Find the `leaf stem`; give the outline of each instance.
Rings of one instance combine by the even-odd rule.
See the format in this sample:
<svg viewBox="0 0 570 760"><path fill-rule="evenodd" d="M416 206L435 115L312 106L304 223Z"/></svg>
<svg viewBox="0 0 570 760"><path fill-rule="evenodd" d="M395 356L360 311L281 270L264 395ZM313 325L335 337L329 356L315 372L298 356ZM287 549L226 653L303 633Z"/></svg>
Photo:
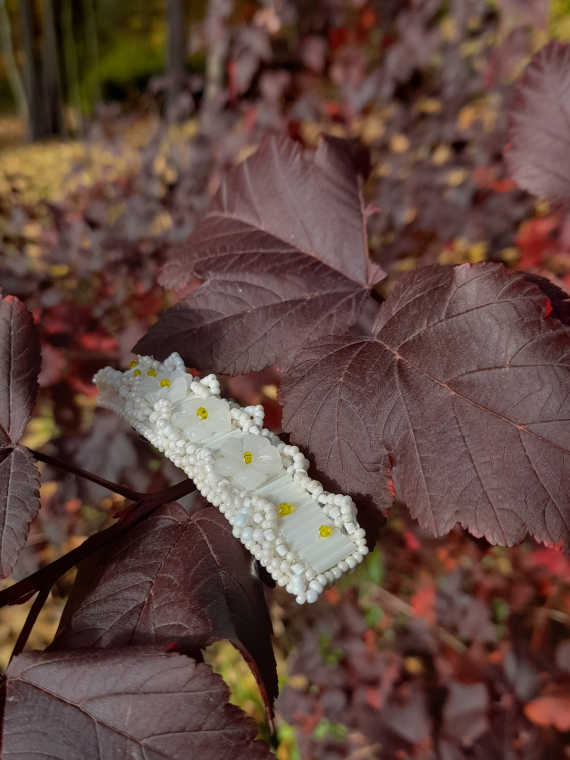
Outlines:
<svg viewBox="0 0 570 760"><path fill-rule="evenodd" d="M10 657L10 661L22 652L27 642L34 625L46 601L52 587L45 587L40 589L35 599L22 628Z"/></svg>
<svg viewBox="0 0 570 760"><path fill-rule="evenodd" d="M108 528L86 539L82 545L15 584L6 588L0 592L0 608L7 605L20 604L26 601L38 591L46 592L42 605L55 582L70 569L121 535L133 525L139 523L164 504L178 499L196 490L194 483L187 479L157 494L145 494L146 499L135 504L114 524Z"/></svg>
<svg viewBox="0 0 570 760"><path fill-rule="evenodd" d="M161 497L165 494L169 493L171 489L165 489L164 491L153 493L143 493L135 491L125 486L111 482L94 474L57 459L38 451L32 449L28 449L37 460L71 473L97 484L134 502L142 502Z"/></svg>
<svg viewBox="0 0 570 760"><path fill-rule="evenodd" d="M375 290L371 288L370 293L371 298L380 304L383 304L385 299Z"/></svg>

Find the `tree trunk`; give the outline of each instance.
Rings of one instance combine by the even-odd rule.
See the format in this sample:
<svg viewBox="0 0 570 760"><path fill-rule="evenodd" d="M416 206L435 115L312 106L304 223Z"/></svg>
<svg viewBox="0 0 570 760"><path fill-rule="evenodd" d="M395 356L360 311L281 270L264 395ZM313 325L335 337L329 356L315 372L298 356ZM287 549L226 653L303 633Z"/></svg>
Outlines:
<svg viewBox="0 0 570 760"><path fill-rule="evenodd" d="M61 87L57 39L53 4L53 0L43 0L43 34L41 34L35 17L33 0L20 0L22 43L24 55L24 87L28 108L28 132L30 140L40 140L55 136L60 137L65 136L65 126L63 118ZM41 35L42 40L41 51L41 62L38 53L38 41Z"/></svg>
<svg viewBox="0 0 570 760"><path fill-rule="evenodd" d="M20 0L22 43L24 55L24 87L28 108L28 136L31 141L44 138L44 122L41 104L40 89L38 81L39 77L36 52L34 42L36 38L36 28L33 9L32 0Z"/></svg>
<svg viewBox="0 0 570 760"><path fill-rule="evenodd" d="M102 100L99 68L99 51L96 22L95 12L93 4L93 0L83 0L83 13L85 21L85 33L90 74L93 105L95 106Z"/></svg>
<svg viewBox="0 0 570 760"><path fill-rule="evenodd" d="M83 130L82 108L81 99L78 68L77 51L73 27L73 0L64 0L63 13L63 22L64 44L65 66L69 101L73 106L76 115L77 123L73 125L73 131L77 134L82 134Z"/></svg>
<svg viewBox="0 0 570 760"><path fill-rule="evenodd" d="M46 136L66 136L66 130L63 116L61 84L57 38L54 13L53 0L43 0L44 9L43 22L42 69L42 97L45 122L47 130Z"/></svg>
<svg viewBox="0 0 570 760"><path fill-rule="evenodd" d="M186 17L185 0L168 0L167 13L168 32L167 63L167 70L169 81L166 106L167 120L172 121L178 121L178 105L183 91L185 75L186 43Z"/></svg>
<svg viewBox="0 0 570 760"><path fill-rule="evenodd" d="M24 129L28 130L28 108L22 79L16 63L13 46L11 25L9 15L5 5L5 0L0 0L0 45L9 81L16 103L17 112L24 125Z"/></svg>

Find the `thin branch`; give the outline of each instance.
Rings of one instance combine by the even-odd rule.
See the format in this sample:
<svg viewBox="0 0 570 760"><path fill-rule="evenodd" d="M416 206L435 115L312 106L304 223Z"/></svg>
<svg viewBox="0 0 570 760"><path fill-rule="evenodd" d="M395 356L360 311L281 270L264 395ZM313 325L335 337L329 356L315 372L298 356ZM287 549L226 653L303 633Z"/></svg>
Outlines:
<svg viewBox="0 0 570 760"><path fill-rule="evenodd" d="M143 493L135 491L127 487L106 480L92 473L83 470L70 464L51 457L48 455L32 449L28 449L36 459L49 465L71 473L97 484L134 502L142 502L159 498L169 493L172 487L163 491L154 493Z"/></svg>
<svg viewBox="0 0 570 760"><path fill-rule="evenodd" d="M196 490L194 483L190 480L185 480L172 487L136 504L123 513L118 522L106 529L90 537L80 546L19 582L0 591L0 608L7 605L20 604L26 601L39 590L49 591L55 582L73 567L120 536L132 526L141 522L165 503L176 500Z"/></svg>
<svg viewBox="0 0 570 760"><path fill-rule="evenodd" d="M29 612L24 625L19 635L10 657L10 661L17 656L23 651L35 623L45 603L52 587L40 589L36 598Z"/></svg>
<svg viewBox="0 0 570 760"><path fill-rule="evenodd" d="M400 599L386 590L380 587L376 587L370 591L370 599L382 606L390 607L394 612L410 617L414 617L414 611L411 605ZM468 650L465 644L444 628L436 624L432 625L432 629L441 641L452 648L460 654L465 654Z"/></svg>

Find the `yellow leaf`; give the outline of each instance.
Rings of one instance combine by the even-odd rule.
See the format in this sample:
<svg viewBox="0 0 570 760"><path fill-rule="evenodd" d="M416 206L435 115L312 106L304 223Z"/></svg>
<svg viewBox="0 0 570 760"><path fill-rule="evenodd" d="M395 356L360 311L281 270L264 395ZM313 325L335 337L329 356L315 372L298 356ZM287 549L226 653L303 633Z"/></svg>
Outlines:
<svg viewBox="0 0 570 760"><path fill-rule="evenodd" d="M274 384L268 384L270 385L265 385L261 387L261 392L268 398L272 400L276 401L278 396L278 387Z"/></svg>
<svg viewBox="0 0 570 760"><path fill-rule="evenodd" d="M467 257L470 263L477 263L486 260L486 256L488 248L488 243L485 241L481 241L470 246L467 253Z"/></svg>
<svg viewBox="0 0 570 760"><path fill-rule="evenodd" d="M250 145L245 147L240 150L237 156L236 163L238 164L242 162L255 153L259 145Z"/></svg>
<svg viewBox="0 0 570 760"><path fill-rule="evenodd" d="M422 662L419 658L410 656L404 659L404 665L407 672L413 675L421 675L424 671L424 667Z"/></svg>
<svg viewBox="0 0 570 760"><path fill-rule="evenodd" d="M451 156L451 149L446 145L439 145L434 152L432 156L432 162L436 165L441 165L445 163L450 160Z"/></svg>
<svg viewBox="0 0 570 760"><path fill-rule="evenodd" d="M365 117L362 122L360 132L360 138L366 145L382 138L385 132L385 125L382 119L377 113L368 117Z"/></svg>
<svg viewBox="0 0 570 760"><path fill-rule="evenodd" d="M453 187L459 186L461 184L469 177L469 173L466 169L459 168L450 172L448 176L448 184Z"/></svg>
<svg viewBox="0 0 570 760"><path fill-rule="evenodd" d="M440 26L442 36L445 41L456 41L458 38L458 32L456 23L454 18L448 15L442 22Z"/></svg>
<svg viewBox="0 0 570 760"><path fill-rule="evenodd" d="M420 113L430 114L437 114L441 112L442 108L442 102L438 99L426 97L427 98L421 98L416 102L414 107L416 111Z"/></svg>
<svg viewBox="0 0 570 760"><path fill-rule="evenodd" d="M409 139L403 134L394 134L390 139L390 148L393 152L398 153L403 153L408 150L409 146Z"/></svg>

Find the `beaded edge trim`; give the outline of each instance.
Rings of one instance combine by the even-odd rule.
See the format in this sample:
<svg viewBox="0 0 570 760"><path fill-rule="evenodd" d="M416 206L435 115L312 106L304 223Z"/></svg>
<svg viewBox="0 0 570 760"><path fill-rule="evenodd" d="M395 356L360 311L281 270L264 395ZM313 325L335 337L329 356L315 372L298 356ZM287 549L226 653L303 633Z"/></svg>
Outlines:
<svg viewBox="0 0 570 760"><path fill-rule="evenodd" d="M233 534L268 571L278 584L294 595L298 604L315 602L323 590L354 569L368 552L364 531L357 522L355 505L350 496L327 493L319 482L310 478L307 473L309 463L296 446L287 445L273 432L263 427L264 411L261 405L241 407L235 400L228 400L232 429L226 438L237 432L265 437L279 452L284 470L267 480L257 489L250 491L219 475L215 467L217 451L207 446L208 438L196 443L189 442L182 431L172 424L172 403L165 397L155 401L140 393L142 381L149 376L183 376L184 362L176 352L162 362L141 355L125 373L106 366L92 378L100 391L97 404L118 414L192 479L200 493L223 514L233 528ZM279 505L268 501L256 492L266 491L271 482L284 477L285 473L291 476L291 483L301 488L308 498L318 506L325 524L320 536L328 536L336 527L353 547L344 558L319 572L310 561L288 544L279 527ZM185 375L190 391L184 400L214 397L220 400L220 385L215 375L211 374L200 380ZM220 439L220 433L208 437ZM257 529L256 540L251 536ZM161 384L157 381L157 391Z"/></svg>

